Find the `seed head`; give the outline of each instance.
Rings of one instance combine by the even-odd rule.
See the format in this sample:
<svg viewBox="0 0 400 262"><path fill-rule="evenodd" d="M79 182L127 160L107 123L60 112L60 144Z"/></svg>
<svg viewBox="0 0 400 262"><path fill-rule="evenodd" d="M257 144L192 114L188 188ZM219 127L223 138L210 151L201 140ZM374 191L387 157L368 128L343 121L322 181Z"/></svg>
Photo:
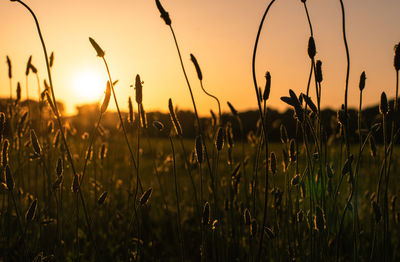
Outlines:
<svg viewBox="0 0 400 262"><path fill-rule="evenodd" d="M35 216L37 207L37 203L38 201L36 198L31 204L25 215L25 218L27 222L29 222L33 220Z"/></svg>
<svg viewBox="0 0 400 262"><path fill-rule="evenodd" d="M20 82L17 83L16 96L16 102L19 102L21 99L21 87Z"/></svg>
<svg viewBox="0 0 400 262"><path fill-rule="evenodd" d="M400 42L396 45L395 44L395 49L394 66L396 71L399 71L400 69Z"/></svg>
<svg viewBox="0 0 400 262"><path fill-rule="evenodd" d="M105 92L105 96L103 102L101 106L101 112L102 114L105 113L109 104L110 99L111 95L111 86L109 81L107 81L106 91Z"/></svg>
<svg viewBox="0 0 400 262"><path fill-rule="evenodd" d="M26 68L25 75L28 76L31 68L32 55L31 55L28 60Z"/></svg>
<svg viewBox="0 0 400 262"><path fill-rule="evenodd" d="M6 184L9 191L13 191L13 190L15 186L15 185L14 181L13 176L10 169L8 165L7 164L5 168L6 178Z"/></svg>
<svg viewBox="0 0 400 262"><path fill-rule="evenodd" d="M323 79L322 72L322 62L319 60L317 60L316 65L316 69L315 76L318 83L321 83Z"/></svg>
<svg viewBox="0 0 400 262"><path fill-rule="evenodd" d="M141 205L145 205L147 203L151 196L152 192L152 188L149 188L148 190L144 192L140 199L140 203Z"/></svg>
<svg viewBox="0 0 400 262"><path fill-rule="evenodd" d="M314 38L312 36L309 38L308 47L308 54L311 59L313 59L315 57L316 53L316 48Z"/></svg>
<svg viewBox="0 0 400 262"><path fill-rule="evenodd" d="M192 61L195 67L197 74L198 77L200 81L203 79L202 73L199 65L197 61L197 60L193 54L190 54L191 61Z"/></svg>
<svg viewBox="0 0 400 262"><path fill-rule="evenodd" d="M203 209L202 222L203 225L208 225L210 222L210 206L208 202L207 201L204 205Z"/></svg>
<svg viewBox="0 0 400 262"><path fill-rule="evenodd" d="M173 106L171 98L169 100L169 111L171 120L174 126L175 130L178 135L178 136L182 136L182 129L175 112Z"/></svg>
<svg viewBox="0 0 400 262"><path fill-rule="evenodd" d="M168 11L167 13L161 4L159 0L156 0L156 5L161 15L160 17L164 20L167 25L171 25L171 20L169 16Z"/></svg>
<svg viewBox="0 0 400 262"><path fill-rule="evenodd" d="M220 151L222 150L224 143L224 133L222 128L220 126L218 129L216 138L215 143L217 150Z"/></svg>
<svg viewBox="0 0 400 262"><path fill-rule="evenodd" d="M228 148L232 149L234 145L233 136L232 126L230 122L229 121L226 125L226 136Z"/></svg>
<svg viewBox="0 0 400 262"><path fill-rule="evenodd" d="M128 120L130 124L131 122L131 125L134 121L133 105L132 102L131 98L129 95L128 102L129 112L129 116Z"/></svg>
<svg viewBox="0 0 400 262"><path fill-rule="evenodd" d="M361 92L362 92L365 87L365 83L366 77L365 71L363 71L360 77L359 88Z"/></svg>
<svg viewBox="0 0 400 262"><path fill-rule="evenodd" d="M148 127L147 122L147 117L144 109L143 104L139 104L139 110L141 123L140 123L142 128L146 128Z"/></svg>
<svg viewBox="0 0 400 262"><path fill-rule="evenodd" d="M265 74L266 82L266 83L263 95L263 99L264 101L268 100L270 94L271 82L271 77L270 72L267 71L266 76Z"/></svg>
<svg viewBox="0 0 400 262"><path fill-rule="evenodd" d="M78 175L74 175L73 179L72 188L71 186L72 192L76 193L79 192L80 185L79 184L79 179Z"/></svg>
<svg viewBox="0 0 400 262"><path fill-rule="evenodd" d="M12 66L11 61L8 55L7 58L8 72L8 76L10 80L12 77Z"/></svg>
<svg viewBox="0 0 400 262"><path fill-rule="evenodd" d="M227 103L231 111L232 115L237 116L238 116L238 112L237 111L229 101Z"/></svg>
<svg viewBox="0 0 400 262"><path fill-rule="evenodd" d="M106 191L104 192L100 195L100 196L97 201L98 205L102 205L105 201L108 195L108 192Z"/></svg>
<svg viewBox="0 0 400 262"><path fill-rule="evenodd" d="M39 143L38 139L34 130L32 128L30 131L30 137L32 146L35 154L39 156L41 155L41 147Z"/></svg>
<svg viewBox="0 0 400 262"><path fill-rule="evenodd" d="M274 152L271 152L270 158L271 170L272 174L275 175L277 170L277 163L276 156Z"/></svg>
<svg viewBox="0 0 400 262"><path fill-rule="evenodd" d="M101 160L105 159L106 155L107 155L107 151L108 151L106 146L107 145L103 143L101 148L99 157Z"/></svg>
<svg viewBox="0 0 400 262"><path fill-rule="evenodd" d="M382 92L381 97L379 108L380 112L382 115L386 115L387 114L389 110L388 107L388 103L387 98L385 92Z"/></svg>
<svg viewBox="0 0 400 262"><path fill-rule="evenodd" d="M103 57L105 56L105 52L102 49L93 38L89 37L89 40L93 47L97 53L98 58L99 57Z"/></svg>
<svg viewBox="0 0 400 262"><path fill-rule="evenodd" d="M2 166L5 167L7 166L8 162L8 152L9 142L6 138L3 144L2 151Z"/></svg>
<svg viewBox="0 0 400 262"><path fill-rule="evenodd" d="M49 60L49 66L52 67L53 67L54 61L54 52L51 52L51 54Z"/></svg>
<svg viewBox="0 0 400 262"><path fill-rule="evenodd" d="M136 101L138 104L142 104L142 85L143 83L140 78L139 74L137 74L135 80L135 85L136 97Z"/></svg>
<svg viewBox="0 0 400 262"><path fill-rule="evenodd" d="M202 140L201 136L197 136L195 142L195 151L197 160L199 164L202 164L203 160L203 147Z"/></svg>

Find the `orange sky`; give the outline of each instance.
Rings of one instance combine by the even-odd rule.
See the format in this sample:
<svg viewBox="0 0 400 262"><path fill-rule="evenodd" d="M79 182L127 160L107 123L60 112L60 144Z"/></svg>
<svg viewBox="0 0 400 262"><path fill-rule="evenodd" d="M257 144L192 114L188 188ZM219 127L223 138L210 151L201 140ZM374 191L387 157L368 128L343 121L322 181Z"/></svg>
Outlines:
<svg viewBox="0 0 400 262"><path fill-rule="evenodd" d="M116 0L112 1L98 0L42 0L26 2L35 12L38 17L49 52L55 51L55 64L52 72L56 96L66 104L68 113L73 113L76 105L101 99L102 90L93 93L91 101L87 98L92 92L77 91L76 86L83 72L93 72L99 79L92 79L101 89L105 89L106 73L105 68L88 41L89 36L93 37L105 51L113 79L121 80L115 89L122 109L127 109L127 96L135 96L130 85L134 83L135 76L139 73L144 83L144 106L147 111L156 110L166 111L169 97L182 109L193 109L170 31L160 17L153 0ZM251 56L259 21L269 1L253 0L202 0L163 0L163 5L170 14L173 26L178 38L187 70L201 115L208 114L210 108L217 110L216 103L201 92L194 68L189 59L189 53L195 54L203 72L205 88L220 98L224 111L228 110L225 102L230 101L239 111L257 107L251 75ZM347 13L347 28L351 59L349 106L358 105L358 83L361 72L366 70L367 82L363 97L366 105L376 104L381 92L385 91L389 97L394 97L395 75L393 67L394 45L400 41L400 0L344 0ZM272 83L270 106L282 110L285 106L278 98L288 94L288 89L305 92L309 66L309 60L306 52L309 30L303 6L300 0L277 0L270 11L260 39L257 63L257 76L260 85L264 85L265 70L271 71ZM322 106L338 107L343 102L346 64L344 47L342 39L339 0L307 0L313 25L317 48L317 58L323 61ZM29 55L33 55L33 64L38 68L41 79L46 77L45 65L41 46L32 17L20 4L2 0L0 4L0 62L0 96L9 97L9 87L7 75L6 54L13 60L14 90L18 79L25 86L25 67ZM37 98L36 79L32 74L29 79L30 95ZM112 110L116 106L110 102Z"/></svg>

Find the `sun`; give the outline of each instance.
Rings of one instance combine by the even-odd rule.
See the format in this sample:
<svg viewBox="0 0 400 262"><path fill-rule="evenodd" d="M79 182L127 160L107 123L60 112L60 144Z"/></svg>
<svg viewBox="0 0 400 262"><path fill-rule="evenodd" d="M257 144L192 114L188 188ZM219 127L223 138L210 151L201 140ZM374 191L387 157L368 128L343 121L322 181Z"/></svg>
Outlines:
<svg viewBox="0 0 400 262"><path fill-rule="evenodd" d="M73 84L77 97L83 102L87 102L98 101L104 93L106 86L106 81L104 77L100 74L93 70L87 69L78 72L74 78Z"/></svg>

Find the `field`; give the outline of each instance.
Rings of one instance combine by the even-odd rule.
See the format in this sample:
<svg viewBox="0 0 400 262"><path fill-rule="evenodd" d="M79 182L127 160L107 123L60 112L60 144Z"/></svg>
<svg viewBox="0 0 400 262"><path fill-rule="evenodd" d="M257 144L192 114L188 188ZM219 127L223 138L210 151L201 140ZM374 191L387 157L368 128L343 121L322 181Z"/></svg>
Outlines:
<svg viewBox="0 0 400 262"><path fill-rule="evenodd" d="M100 61L107 69L109 79L103 101L85 127L75 125L61 116L51 77L54 55L48 56L45 41L41 38L46 60L48 77L39 101L21 101L21 85L17 90L16 99L5 99L0 114L1 174L0 209L0 261L324 261L400 261L400 214L397 199L399 192L399 115L397 96L400 65L400 46L395 46L394 63L396 98L391 102L383 92L379 101L379 111L372 120L363 116L362 95L366 85L366 72L361 73L359 85L360 105L350 113L347 103L349 56L344 101L330 123L324 120L320 106L323 81L321 63L316 57L315 41L311 35L308 46L311 69L307 89L301 95L289 90L287 96L280 98L293 112L292 124L295 128L288 130L284 121L272 129L268 102L271 85L271 74L266 72L264 88L259 88L254 74L254 89L257 95L258 121L254 121L250 133L244 125L246 115L229 103L230 113L223 115L220 111L200 120L182 59L182 68L193 103L194 135L190 134L171 100L165 99L169 106L169 119L148 118L142 103L142 80L136 75L135 98L129 98L129 113L120 112L114 92L114 85L101 44L88 38ZM113 126L102 125L110 102L117 105L117 124ZM180 59L180 51L169 16L160 2L156 0L158 11L173 35ZM204 90L200 65L192 54L191 59L204 92L219 104L219 99ZM253 75L259 34L272 1L266 10L257 35L253 60ZM27 75L36 71L30 59L27 65ZM11 63L8 59L10 86L12 81ZM315 98L311 98L310 88L316 92ZM346 34L343 30L345 47L347 51ZM36 24L40 36L40 26Z"/></svg>

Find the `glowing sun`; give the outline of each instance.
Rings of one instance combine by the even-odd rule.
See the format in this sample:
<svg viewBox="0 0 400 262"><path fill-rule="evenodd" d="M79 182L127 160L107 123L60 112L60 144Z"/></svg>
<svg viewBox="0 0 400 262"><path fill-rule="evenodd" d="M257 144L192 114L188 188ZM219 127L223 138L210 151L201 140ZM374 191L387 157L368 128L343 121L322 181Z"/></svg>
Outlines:
<svg viewBox="0 0 400 262"><path fill-rule="evenodd" d="M106 82L105 77L95 71L89 69L85 69L77 73L74 78L73 85L76 93L80 100L89 101L95 101L99 100L104 93L106 86Z"/></svg>

